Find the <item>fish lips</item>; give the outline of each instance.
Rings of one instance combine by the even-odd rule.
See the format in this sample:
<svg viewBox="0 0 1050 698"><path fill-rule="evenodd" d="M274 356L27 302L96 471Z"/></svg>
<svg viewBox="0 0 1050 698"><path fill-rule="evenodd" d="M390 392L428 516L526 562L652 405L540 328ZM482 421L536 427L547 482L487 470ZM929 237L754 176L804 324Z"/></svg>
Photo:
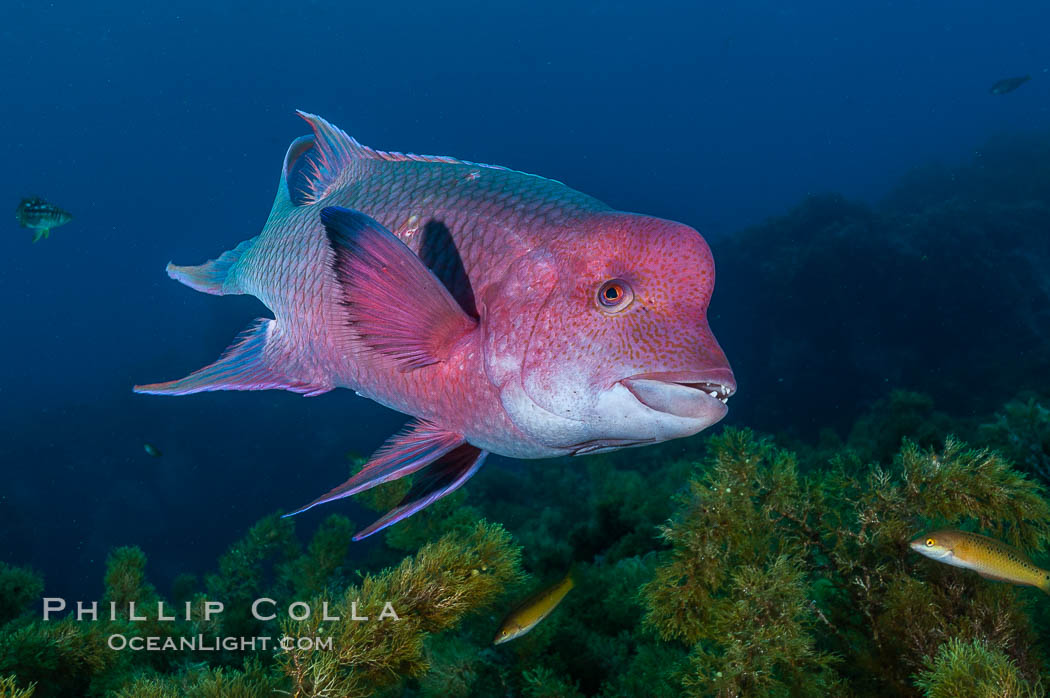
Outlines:
<svg viewBox="0 0 1050 698"><path fill-rule="evenodd" d="M723 418L728 411L727 400L736 390L736 384L731 369L716 369L702 372L658 372L636 375L620 381L640 403L654 410L679 418L700 420L712 424Z"/></svg>

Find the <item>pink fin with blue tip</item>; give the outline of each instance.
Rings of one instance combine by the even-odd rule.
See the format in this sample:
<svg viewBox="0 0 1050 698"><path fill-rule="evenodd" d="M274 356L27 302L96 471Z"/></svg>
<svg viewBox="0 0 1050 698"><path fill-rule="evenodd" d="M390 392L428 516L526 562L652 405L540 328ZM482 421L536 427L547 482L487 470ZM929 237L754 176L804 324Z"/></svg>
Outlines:
<svg viewBox="0 0 1050 698"><path fill-rule="evenodd" d="M465 443L443 456L427 467L417 478L409 492L396 507L369 526L354 535L353 540L358 541L408 517L458 489L479 469L488 453L470 444Z"/></svg>
<svg viewBox="0 0 1050 698"><path fill-rule="evenodd" d="M421 420L392 437L378 450L364 467L347 481L307 505L285 515L292 516L306 511L312 507L356 494L391 480L397 479L419 470L465 444L463 436L442 429L431 423Z"/></svg>
<svg viewBox="0 0 1050 698"><path fill-rule="evenodd" d="M217 361L180 379L173 381L135 386L134 391L138 393L169 395L183 395L207 391L224 390L249 390L282 389L307 395L317 395L329 391L331 386L312 383L295 379L288 374L286 355L281 349L279 328L275 320L260 318L250 327L240 334Z"/></svg>
<svg viewBox="0 0 1050 698"><path fill-rule="evenodd" d="M198 291L215 295L235 295L245 293L238 285L235 274L231 274L231 270L241 257L255 243L255 237L240 243L233 249L225 252L218 258L197 266L179 266L169 263L166 270L170 277Z"/></svg>
<svg viewBox="0 0 1050 698"><path fill-rule="evenodd" d="M375 220L356 210L326 206L321 212L321 221L325 228L333 251L333 269L342 289L343 325L350 339L360 341L376 352L391 359L401 371L409 371L444 361L450 356L454 344L477 327L477 321L468 315L442 283L411 249Z"/></svg>

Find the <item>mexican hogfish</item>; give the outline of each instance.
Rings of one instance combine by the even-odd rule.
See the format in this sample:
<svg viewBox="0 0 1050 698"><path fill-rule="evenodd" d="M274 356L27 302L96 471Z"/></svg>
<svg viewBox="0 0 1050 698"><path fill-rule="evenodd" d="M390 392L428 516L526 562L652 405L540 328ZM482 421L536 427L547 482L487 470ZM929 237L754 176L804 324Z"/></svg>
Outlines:
<svg viewBox="0 0 1050 698"><path fill-rule="evenodd" d="M415 418L405 431L390 438L355 476L293 514L416 472L411 489L398 506L355 536L357 540L393 524L457 489L478 470L488 453L527 459L602 452L689 436L723 419L735 387L734 375L705 318L716 275L709 247L697 231L681 223L617 211L556 181L503 168L444 157L382 152L365 146L316 115L300 113L314 132L291 143L269 219L260 234L201 266L167 266L168 275L196 290L217 295L252 294L276 316L256 320L217 361L178 380L134 387L140 393L179 395L214 390L282 389L315 396L341 386Z"/></svg>

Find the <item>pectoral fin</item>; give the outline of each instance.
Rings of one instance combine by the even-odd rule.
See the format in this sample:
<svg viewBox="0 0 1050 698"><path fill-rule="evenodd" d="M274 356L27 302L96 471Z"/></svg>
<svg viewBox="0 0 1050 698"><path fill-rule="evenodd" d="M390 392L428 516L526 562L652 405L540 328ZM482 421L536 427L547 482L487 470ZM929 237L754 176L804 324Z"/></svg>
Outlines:
<svg viewBox="0 0 1050 698"><path fill-rule="evenodd" d="M375 220L358 211L328 206L321 211L321 219L334 252L333 269L342 289L341 305L348 339L357 339L378 353L392 360L402 372L445 361L454 344L477 326L477 321L466 313L441 282L405 244Z"/></svg>

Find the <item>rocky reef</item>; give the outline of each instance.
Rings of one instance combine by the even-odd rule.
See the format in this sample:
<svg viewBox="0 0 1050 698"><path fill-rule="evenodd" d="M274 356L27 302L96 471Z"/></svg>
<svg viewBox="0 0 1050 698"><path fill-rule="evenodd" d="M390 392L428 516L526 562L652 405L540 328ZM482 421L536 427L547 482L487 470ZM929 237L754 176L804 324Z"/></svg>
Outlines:
<svg viewBox="0 0 1050 698"><path fill-rule="evenodd" d="M1026 386L1050 389L1045 377L1050 375L1050 234L1050 132L997 138L980 147L971 161L957 166L928 166L911 171L876 207L851 201L835 194L813 195L784 216L713 242L718 275L712 323L740 379L741 394L761 397L733 406L736 423L772 430L790 424L811 435L827 425L846 429L861 407L900 385L926 393L958 414L990 411Z"/></svg>

